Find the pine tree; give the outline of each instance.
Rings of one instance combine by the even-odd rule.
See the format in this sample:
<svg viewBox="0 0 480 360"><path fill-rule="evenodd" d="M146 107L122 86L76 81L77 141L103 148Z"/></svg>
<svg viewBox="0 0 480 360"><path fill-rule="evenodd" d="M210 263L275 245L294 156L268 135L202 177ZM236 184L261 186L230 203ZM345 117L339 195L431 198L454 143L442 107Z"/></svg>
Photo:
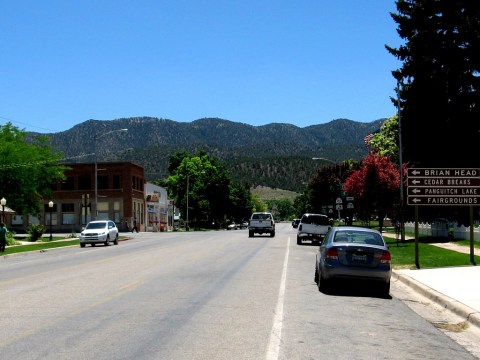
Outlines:
<svg viewBox="0 0 480 360"><path fill-rule="evenodd" d="M479 167L480 122L480 51L480 1L470 0L396 0L398 14L390 14L398 26L397 33L407 42L398 48L386 46L387 50L404 64L392 73L399 83L404 161L420 167Z"/></svg>

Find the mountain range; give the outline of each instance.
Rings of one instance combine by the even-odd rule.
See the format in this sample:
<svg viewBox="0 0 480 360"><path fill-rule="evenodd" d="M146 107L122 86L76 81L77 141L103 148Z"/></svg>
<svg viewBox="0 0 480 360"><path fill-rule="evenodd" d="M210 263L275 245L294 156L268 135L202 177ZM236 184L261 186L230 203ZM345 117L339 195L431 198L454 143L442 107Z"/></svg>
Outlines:
<svg viewBox="0 0 480 360"><path fill-rule="evenodd" d="M301 128L292 124L282 123L273 123L261 126L257 126L215 118L205 118L189 122L178 122L166 119L147 117L136 117L111 120L88 120L62 132L47 134L53 146L63 152L66 162L93 162L97 153L98 161L130 161L143 165L147 180L165 179L168 175L169 156L176 151L185 150L192 152L202 149L225 163L231 174L233 179L252 187L259 185L294 191L302 191L305 183L314 173L322 161L313 161L312 157L324 158L323 163L334 163L349 159L360 160L369 152L364 143L364 137L378 130L385 119L381 119L366 123L343 119L338 119L325 123Z"/></svg>

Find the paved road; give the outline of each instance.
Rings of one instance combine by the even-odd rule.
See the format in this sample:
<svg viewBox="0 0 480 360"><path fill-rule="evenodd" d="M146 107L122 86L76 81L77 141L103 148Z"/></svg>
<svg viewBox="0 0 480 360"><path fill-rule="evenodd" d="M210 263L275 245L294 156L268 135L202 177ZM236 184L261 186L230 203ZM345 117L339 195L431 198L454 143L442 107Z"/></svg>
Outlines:
<svg viewBox="0 0 480 360"><path fill-rule="evenodd" d="M295 233L289 224L279 224L275 238L265 237L249 238L246 230L199 233L134 233L131 240L122 242L117 246L77 247L5 258L0 260L0 292L4 306L0 318L0 358L13 359L266 359L373 359L474 359L473 355L412 310L400 299L379 297L372 288L341 289L329 296L318 291L313 280L315 247L295 245Z"/></svg>

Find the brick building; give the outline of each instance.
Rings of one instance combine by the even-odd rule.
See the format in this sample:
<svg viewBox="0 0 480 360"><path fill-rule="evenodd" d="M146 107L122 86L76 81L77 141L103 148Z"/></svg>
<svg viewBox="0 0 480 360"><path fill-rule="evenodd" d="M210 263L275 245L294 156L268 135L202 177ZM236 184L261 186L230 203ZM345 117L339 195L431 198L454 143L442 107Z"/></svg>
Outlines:
<svg viewBox="0 0 480 360"><path fill-rule="evenodd" d="M11 228L15 230L25 230L29 223L37 223L45 225L48 232L51 224L53 232L80 232L82 227L91 220L109 219L115 221L121 232L133 226L135 220L139 231L145 231L146 208L145 197L145 180L143 167L130 162L109 162L107 163L97 163L97 183L95 187L95 163L79 163L63 164L69 168L65 173L66 179L54 188L52 199L45 199L43 213L36 217L24 217L18 214L12 218ZM50 200L53 202L53 208L48 207Z"/></svg>

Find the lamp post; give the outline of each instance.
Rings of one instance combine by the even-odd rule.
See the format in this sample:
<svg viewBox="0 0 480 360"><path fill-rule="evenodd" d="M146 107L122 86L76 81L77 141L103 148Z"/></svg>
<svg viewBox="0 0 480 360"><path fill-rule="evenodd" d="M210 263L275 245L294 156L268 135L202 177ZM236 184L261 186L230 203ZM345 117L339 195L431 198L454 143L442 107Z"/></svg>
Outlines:
<svg viewBox="0 0 480 360"><path fill-rule="evenodd" d="M2 207L2 222L5 223L5 212L6 200L3 196L2 199L1 198L0 203Z"/></svg>
<svg viewBox="0 0 480 360"><path fill-rule="evenodd" d="M95 135L94 139L95 161L95 211L95 215L94 219L97 220L98 214L98 166L97 145L97 140L100 138L115 132L125 132L129 130L125 128L123 129L118 129L109 131L105 133L99 135Z"/></svg>
<svg viewBox="0 0 480 360"><path fill-rule="evenodd" d="M50 241L52 241L52 213L54 204L53 201L49 201L48 205L50 212Z"/></svg>

